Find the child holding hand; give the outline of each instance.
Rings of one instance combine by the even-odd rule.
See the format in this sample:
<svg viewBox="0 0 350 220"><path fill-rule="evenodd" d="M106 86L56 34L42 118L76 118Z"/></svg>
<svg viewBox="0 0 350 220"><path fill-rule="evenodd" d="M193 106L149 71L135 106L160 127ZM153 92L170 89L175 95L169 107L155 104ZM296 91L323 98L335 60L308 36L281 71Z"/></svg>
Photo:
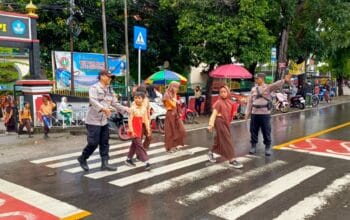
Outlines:
<svg viewBox="0 0 350 220"><path fill-rule="evenodd" d="M134 99L134 103L136 104L131 106L128 121L129 127L129 131L132 137L132 142L125 163L127 166L131 166L135 167L136 165L132 160L135 153L139 160L145 163L145 170L150 170L151 166L149 162L149 158L145 149L143 146L142 141L143 131L143 125L147 131L147 136L150 137L151 135L150 125L147 108L143 104L143 99L145 98L145 94L142 92L136 92Z"/></svg>

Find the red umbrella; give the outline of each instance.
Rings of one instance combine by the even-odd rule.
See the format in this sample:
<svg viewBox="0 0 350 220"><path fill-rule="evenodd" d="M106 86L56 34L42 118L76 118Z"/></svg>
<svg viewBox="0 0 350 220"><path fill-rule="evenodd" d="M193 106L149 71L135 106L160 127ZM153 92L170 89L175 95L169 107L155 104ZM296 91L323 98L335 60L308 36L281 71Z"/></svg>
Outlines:
<svg viewBox="0 0 350 220"><path fill-rule="evenodd" d="M209 75L214 78L219 78L238 79L248 79L252 78L252 74L247 70L243 67L238 65L232 64L225 64L227 65L222 65L213 70Z"/></svg>

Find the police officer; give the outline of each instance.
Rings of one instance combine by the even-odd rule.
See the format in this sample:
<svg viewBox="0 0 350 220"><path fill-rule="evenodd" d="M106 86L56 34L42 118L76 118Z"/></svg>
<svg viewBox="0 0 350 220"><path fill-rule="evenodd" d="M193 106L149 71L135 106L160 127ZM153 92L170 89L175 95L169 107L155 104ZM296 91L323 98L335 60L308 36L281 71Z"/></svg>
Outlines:
<svg viewBox="0 0 350 220"><path fill-rule="evenodd" d="M101 70L98 77L99 82L89 88L89 107L85 121L87 130L88 131L87 138L87 145L82 152L82 155L78 157L78 161L81 167L84 171L88 171L89 169L87 162L87 160L97 147L99 144L99 150L101 158L102 165L101 166L101 170L114 171L118 168L113 167L108 164L109 154L109 131L107 119L111 114L111 109L114 108L118 111L128 111L129 109L123 106L118 103L113 90L110 85L111 80L116 77L106 70Z"/></svg>
<svg viewBox="0 0 350 220"><path fill-rule="evenodd" d="M271 109L273 108L271 98L270 92L282 87L285 82L289 82L291 78L291 74L286 75L284 79L275 82L271 84L265 84L265 73L258 73L255 77L256 86L252 87L250 96L248 100L245 117L246 121L251 115L250 129L251 137L251 147L249 153L254 155L256 152L256 146L258 142L258 134L261 127L263 136L265 148L265 155L269 157L272 153L271 146Z"/></svg>

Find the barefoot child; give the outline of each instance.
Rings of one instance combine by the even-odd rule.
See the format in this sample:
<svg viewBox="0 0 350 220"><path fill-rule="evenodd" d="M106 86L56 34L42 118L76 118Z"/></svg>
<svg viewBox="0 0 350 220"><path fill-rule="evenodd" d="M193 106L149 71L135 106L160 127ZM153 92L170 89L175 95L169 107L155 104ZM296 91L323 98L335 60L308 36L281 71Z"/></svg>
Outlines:
<svg viewBox="0 0 350 220"><path fill-rule="evenodd" d="M145 98L145 94L142 92L136 92L134 99L135 105L131 106L128 120L129 127L129 131L132 137L132 142L126 159L125 164L129 166L137 166L133 163L132 159L135 153L136 153L137 158L141 161L145 163L145 170L150 170L151 166L149 162L149 158L145 149L142 143L143 130L143 126L145 126L147 131L147 136L151 136L150 124L149 122L147 109L143 104L143 99Z"/></svg>
<svg viewBox="0 0 350 220"><path fill-rule="evenodd" d="M216 131L216 135L213 146L211 150L208 154L209 160L211 162L216 162L213 153L218 154L229 160L229 164L233 167L238 169L243 167L243 165L237 161L235 159L233 140L230 130L230 123L233 119L232 102L230 96L230 91L227 86L222 86L220 90L219 98L213 106L213 111L209 121L208 129L210 133L214 126Z"/></svg>

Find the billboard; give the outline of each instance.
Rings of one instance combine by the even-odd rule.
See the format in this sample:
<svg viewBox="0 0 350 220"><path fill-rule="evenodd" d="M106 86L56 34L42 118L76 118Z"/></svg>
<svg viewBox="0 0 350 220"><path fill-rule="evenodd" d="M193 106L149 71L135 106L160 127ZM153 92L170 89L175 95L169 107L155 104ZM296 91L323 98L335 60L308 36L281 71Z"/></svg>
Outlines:
<svg viewBox="0 0 350 220"><path fill-rule="evenodd" d="M30 18L28 17L23 17L12 14L1 14L0 12L0 38L14 40L23 40L23 39L27 40L31 40L32 37L30 27L31 29Z"/></svg>
<svg viewBox="0 0 350 220"><path fill-rule="evenodd" d="M100 70L104 69L104 55L96 53L88 53L74 52L73 57L74 87L77 89L84 89L89 87L94 84L98 81L97 77L100 71ZM70 89L71 77L71 53L62 51L55 51L54 54L55 68L55 72L56 88L61 89ZM108 69L113 75L120 76L124 75L126 70L126 61L125 57L108 57Z"/></svg>

